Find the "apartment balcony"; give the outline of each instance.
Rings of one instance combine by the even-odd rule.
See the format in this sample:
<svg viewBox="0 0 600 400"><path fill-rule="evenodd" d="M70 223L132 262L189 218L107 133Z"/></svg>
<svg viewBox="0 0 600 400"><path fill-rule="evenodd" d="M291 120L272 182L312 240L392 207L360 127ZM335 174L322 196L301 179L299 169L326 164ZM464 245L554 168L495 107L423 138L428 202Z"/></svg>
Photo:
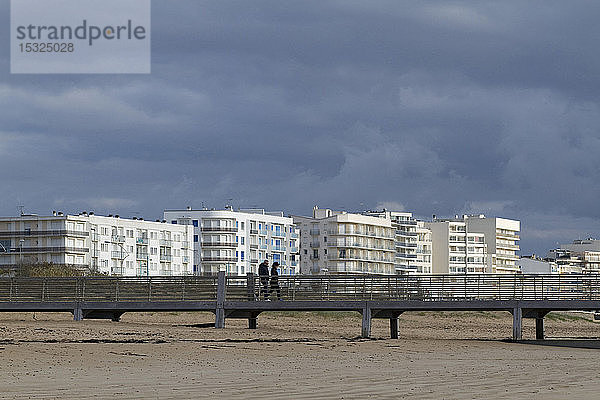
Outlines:
<svg viewBox="0 0 600 400"><path fill-rule="evenodd" d="M272 236L275 237L286 237L286 233L281 231L272 231Z"/></svg>
<svg viewBox="0 0 600 400"><path fill-rule="evenodd" d="M258 264L259 262L259 260L257 259L251 259L250 262L252 264Z"/></svg>
<svg viewBox="0 0 600 400"><path fill-rule="evenodd" d="M148 238L143 238L144 237L140 238L136 238L136 244L143 244L147 245L148 243Z"/></svg>
<svg viewBox="0 0 600 400"><path fill-rule="evenodd" d="M272 247L272 251L283 252L287 251L286 250L286 246L278 245L280 246L275 245L273 246Z"/></svg>
<svg viewBox="0 0 600 400"><path fill-rule="evenodd" d="M310 245L311 248L318 248L320 247L320 243L318 242L311 242Z"/></svg>
<svg viewBox="0 0 600 400"><path fill-rule="evenodd" d="M293 253L298 253L299 251L300 250L296 247L290 247L290 252Z"/></svg>
<svg viewBox="0 0 600 400"><path fill-rule="evenodd" d="M38 236L70 236L85 237L89 236L89 232L78 231L66 230L52 230L38 231L24 230L22 231L0 231L0 237L15 237Z"/></svg>
<svg viewBox="0 0 600 400"><path fill-rule="evenodd" d="M296 239L300 236L296 233L290 233L290 238L292 239Z"/></svg>
<svg viewBox="0 0 600 400"><path fill-rule="evenodd" d="M290 262L291 266L296 266L298 265L298 261L292 261Z"/></svg>
<svg viewBox="0 0 600 400"><path fill-rule="evenodd" d="M269 247L267 246L269 245L263 244L261 246L260 244L260 249L265 250Z"/></svg>
<svg viewBox="0 0 600 400"><path fill-rule="evenodd" d="M111 254L111 258L116 259L124 259L126 258L128 254L126 252L122 251L112 251Z"/></svg>
<svg viewBox="0 0 600 400"><path fill-rule="evenodd" d="M190 257L188 256L182 256L182 262L185 263L189 263L190 259Z"/></svg>
<svg viewBox="0 0 600 400"><path fill-rule="evenodd" d="M267 230L263 229L262 229L258 231L259 233L259 235L266 236L267 236L267 232L268 234Z"/></svg>
<svg viewBox="0 0 600 400"><path fill-rule="evenodd" d="M172 245L172 241L170 240L165 239L161 239L159 242L160 246L167 247L171 247Z"/></svg>
<svg viewBox="0 0 600 400"><path fill-rule="evenodd" d="M318 229L310 229L309 233L311 234L309 235L320 235L320 230Z"/></svg>
<svg viewBox="0 0 600 400"><path fill-rule="evenodd" d="M136 260L147 260L149 256L149 253L136 253Z"/></svg>
<svg viewBox="0 0 600 400"><path fill-rule="evenodd" d="M319 260L320 256L319 258L319 255L311 255L310 258L310 260Z"/></svg>
<svg viewBox="0 0 600 400"><path fill-rule="evenodd" d="M250 234L258 235L256 234L258 234L258 230L256 229L250 229Z"/></svg>
<svg viewBox="0 0 600 400"><path fill-rule="evenodd" d="M87 248L82 248L70 247L59 246L55 247L32 247L12 248L10 253L19 254L24 254L47 253L89 253L90 250Z"/></svg>
<svg viewBox="0 0 600 400"><path fill-rule="evenodd" d="M400 236L409 237L414 237L418 236L418 233L416 232L410 232L399 230L397 230L395 231L396 235Z"/></svg>
<svg viewBox="0 0 600 400"><path fill-rule="evenodd" d="M201 259L202 262L230 262L234 263L238 261L236 257L216 256L202 256Z"/></svg>
<svg viewBox="0 0 600 400"><path fill-rule="evenodd" d="M99 255L99 254L98 250L93 250L90 252L91 256L92 257L96 257L96 259ZM1 248L0 250L1 252Z"/></svg>
<svg viewBox="0 0 600 400"><path fill-rule="evenodd" d="M91 241L98 241L99 239L99 235L96 233L92 233L90 237L91 239Z"/></svg>
<svg viewBox="0 0 600 400"><path fill-rule="evenodd" d="M396 256L396 258L405 259L416 259L417 257L417 255L415 254L397 253Z"/></svg>
<svg viewBox="0 0 600 400"><path fill-rule="evenodd" d="M208 242L202 242L201 245L203 247L228 247L232 248L237 247L237 243L229 242L210 242L206 241Z"/></svg>
<svg viewBox="0 0 600 400"><path fill-rule="evenodd" d="M409 248L415 248L417 247L417 243L398 242L397 242L396 245L396 247Z"/></svg>
<svg viewBox="0 0 600 400"><path fill-rule="evenodd" d="M187 241L182 241L181 247L185 249L189 248L189 242Z"/></svg>
<svg viewBox="0 0 600 400"><path fill-rule="evenodd" d="M514 250L520 250L520 249L519 245L511 244L504 244L496 243L496 247L498 248Z"/></svg>
<svg viewBox="0 0 600 400"><path fill-rule="evenodd" d="M201 230L201 232L237 232L238 230L238 228L234 227L202 227Z"/></svg>
<svg viewBox="0 0 600 400"><path fill-rule="evenodd" d="M125 241L125 236L123 235L112 235L111 238L111 242L116 243L124 243Z"/></svg>
<svg viewBox="0 0 600 400"><path fill-rule="evenodd" d="M250 244L250 248L253 249L258 249L259 245L258 247L258 244Z"/></svg>
<svg viewBox="0 0 600 400"><path fill-rule="evenodd" d="M172 256L170 255L164 254L160 254L160 261L169 262L173 261L172 260Z"/></svg>
<svg viewBox="0 0 600 400"><path fill-rule="evenodd" d="M413 220L400 220L394 222L399 225L404 225L415 226L417 225L417 221Z"/></svg>
<svg viewBox="0 0 600 400"><path fill-rule="evenodd" d="M496 236L497 238L513 240L520 240L520 236L517 234L506 233L496 232Z"/></svg>

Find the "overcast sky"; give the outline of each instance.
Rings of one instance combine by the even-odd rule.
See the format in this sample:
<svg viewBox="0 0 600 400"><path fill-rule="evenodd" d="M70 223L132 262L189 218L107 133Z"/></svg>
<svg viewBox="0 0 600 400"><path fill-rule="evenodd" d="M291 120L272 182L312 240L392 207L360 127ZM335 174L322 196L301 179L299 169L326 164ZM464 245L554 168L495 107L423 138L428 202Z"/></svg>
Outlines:
<svg viewBox="0 0 600 400"><path fill-rule="evenodd" d="M152 75L9 75L9 1L0 0L1 44L5 50L0 59L0 215L16 215L19 203L28 211L47 215L51 210L80 211L160 218L164 208L256 206L307 216L314 205L352 211L380 207L410 211L423 218L480 212L522 220L522 253L541 253L561 242L600 234L600 53L598 49L600 3L589 1L377 1L373 0L305 1L152 1Z"/></svg>

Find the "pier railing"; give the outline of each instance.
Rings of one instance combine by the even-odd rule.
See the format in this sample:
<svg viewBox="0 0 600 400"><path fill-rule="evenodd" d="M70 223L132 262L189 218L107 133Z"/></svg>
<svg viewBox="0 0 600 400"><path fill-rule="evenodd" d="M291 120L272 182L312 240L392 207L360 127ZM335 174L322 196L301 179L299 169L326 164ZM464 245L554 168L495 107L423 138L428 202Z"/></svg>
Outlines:
<svg viewBox="0 0 600 400"><path fill-rule="evenodd" d="M494 300L600 300L600 275L500 275L496 274L409 276L337 275L312 275L279 276L276 286L272 280L250 274L244 277L229 276L224 279L224 301L241 301L276 300L278 287L283 301L357 301L372 300L393 301L398 300L435 301ZM220 289L217 276L182 276L178 277L84 277L62 278L0 278L0 302L39 302L100 301L104 302L179 301L217 301L217 295Z"/></svg>

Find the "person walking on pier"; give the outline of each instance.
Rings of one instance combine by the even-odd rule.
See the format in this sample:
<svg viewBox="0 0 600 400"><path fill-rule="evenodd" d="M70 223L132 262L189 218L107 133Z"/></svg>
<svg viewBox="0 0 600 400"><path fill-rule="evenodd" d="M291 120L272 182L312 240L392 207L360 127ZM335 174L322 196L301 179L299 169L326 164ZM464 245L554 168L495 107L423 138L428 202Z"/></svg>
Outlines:
<svg viewBox="0 0 600 400"><path fill-rule="evenodd" d="M271 268L270 292L268 293L272 293L274 291L278 292L277 293L277 299L281 301L281 294L280 287L278 281L278 274L279 276L278 270L279 264L278 262L274 262Z"/></svg>
<svg viewBox="0 0 600 400"><path fill-rule="evenodd" d="M268 260L264 260L259 266L258 271L259 276L264 298L265 300L269 300L269 271Z"/></svg>

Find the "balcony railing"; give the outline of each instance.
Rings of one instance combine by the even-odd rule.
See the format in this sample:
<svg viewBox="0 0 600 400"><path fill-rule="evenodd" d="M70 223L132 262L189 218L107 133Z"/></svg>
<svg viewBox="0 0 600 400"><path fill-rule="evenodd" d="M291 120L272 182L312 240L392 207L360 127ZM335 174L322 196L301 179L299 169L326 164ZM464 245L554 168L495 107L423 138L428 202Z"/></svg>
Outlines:
<svg viewBox="0 0 600 400"><path fill-rule="evenodd" d="M260 249L265 250L269 247L265 244L261 244L263 245L260 245Z"/></svg>
<svg viewBox="0 0 600 400"><path fill-rule="evenodd" d="M171 255L161 254L160 257L160 261L165 261L170 262L172 261L172 257Z"/></svg>
<svg viewBox="0 0 600 400"><path fill-rule="evenodd" d="M216 256L202 256L200 261L209 262L236 262L237 258L236 257Z"/></svg>
<svg viewBox="0 0 600 400"><path fill-rule="evenodd" d="M187 241L182 241L181 247L187 249L189 246L189 242Z"/></svg>
<svg viewBox="0 0 600 400"><path fill-rule="evenodd" d="M293 253L298 253L299 251L300 250L296 247L290 247L290 252Z"/></svg>
<svg viewBox="0 0 600 400"><path fill-rule="evenodd" d="M201 230L201 232L237 232L238 230L238 228L234 227L202 227Z"/></svg>
<svg viewBox="0 0 600 400"><path fill-rule="evenodd" d="M311 234L309 235L318 235L320 234L320 230L318 229L310 229L309 233Z"/></svg>
<svg viewBox="0 0 600 400"><path fill-rule="evenodd" d="M258 234L258 230L256 229L250 229L250 234L256 234L254 235Z"/></svg>
<svg viewBox="0 0 600 400"><path fill-rule="evenodd" d="M296 233L290 233L290 238L292 239L296 239L300 236Z"/></svg>
<svg viewBox="0 0 600 400"><path fill-rule="evenodd" d="M68 230L55 230L35 231L26 230L22 231L0 231L0 237L29 236L76 236L85 237L89 236L89 232L78 231Z"/></svg>
<svg viewBox="0 0 600 400"><path fill-rule="evenodd" d="M320 247L320 243L318 242L311 242L310 245L311 248L316 248Z"/></svg>
<svg viewBox="0 0 600 400"><path fill-rule="evenodd" d="M286 233L281 231L272 231L272 236L277 237L286 237Z"/></svg>
<svg viewBox="0 0 600 400"><path fill-rule="evenodd" d="M139 260L147 260L149 256L149 253L137 253L136 255L136 259Z"/></svg>
<svg viewBox="0 0 600 400"><path fill-rule="evenodd" d="M126 258L128 254L123 251L112 251L111 254L111 258L119 259L123 259Z"/></svg>
<svg viewBox="0 0 600 400"><path fill-rule="evenodd" d="M188 257L190 256L182 256L182 262L185 263L189 263L190 258Z"/></svg>
<svg viewBox="0 0 600 400"><path fill-rule="evenodd" d="M124 243L125 241L125 236L123 235L112 235L111 237L111 241L114 243Z"/></svg>
<svg viewBox="0 0 600 400"><path fill-rule="evenodd" d="M259 231L259 235L261 235L266 236L267 234L267 230L262 229L260 230Z"/></svg>
<svg viewBox="0 0 600 400"><path fill-rule="evenodd" d="M276 245L272 246L272 251L275 251L282 252L286 251L286 246L280 245Z"/></svg>
<svg viewBox="0 0 600 400"><path fill-rule="evenodd" d="M23 254L48 253L65 253L63 252L72 253L89 253L89 248L66 247L62 246L58 246L56 247L30 247L14 248L8 249L10 253L14 253L18 254L23 253Z"/></svg>
<svg viewBox="0 0 600 400"><path fill-rule="evenodd" d="M160 246L167 247L171 247L172 245L172 241L167 239L161 239L159 242Z"/></svg>
<svg viewBox="0 0 600 400"><path fill-rule="evenodd" d="M136 237L136 243L139 244L148 244L148 238L145 238L141 237L143 238L138 237L137 239Z"/></svg>
<svg viewBox="0 0 600 400"><path fill-rule="evenodd" d="M310 260L319 260L320 256L319 258L319 255L311 255L310 258Z"/></svg>
<svg viewBox="0 0 600 400"><path fill-rule="evenodd" d="M201 246L206 247L237 247L237 243L229 242L215 242L217 241L209 242L203 242L205 241L201 242Z"/></svg>

